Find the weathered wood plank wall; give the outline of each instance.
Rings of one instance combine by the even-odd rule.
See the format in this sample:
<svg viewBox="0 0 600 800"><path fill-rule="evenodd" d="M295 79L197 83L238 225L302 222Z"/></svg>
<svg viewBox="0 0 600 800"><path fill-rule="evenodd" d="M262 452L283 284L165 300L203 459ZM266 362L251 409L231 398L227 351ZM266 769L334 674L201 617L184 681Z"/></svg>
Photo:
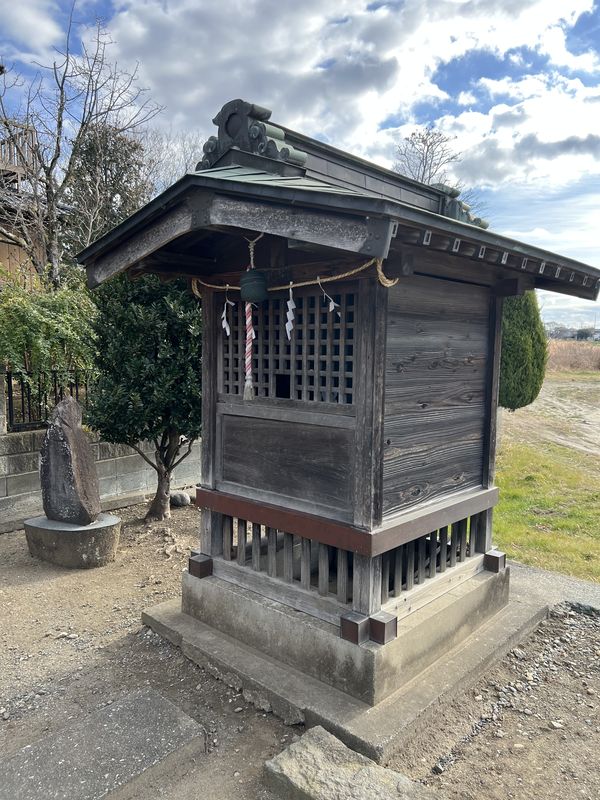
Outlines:
<svg viewBox="0 0 600 800"><path fill-rule="evenodd" d="M386 353L383 489L383 511L387 515L458 490L482 485L483 462L490 295L488 287L413 275L389 290Z"/></svg>
<svg viewBox="0 0 600 800"><path fill-rule="evenodd" d="M350 430L288 421L224 415L222 433L223 462L222 473L223 481L251 488L256 498L271 499L262 493L267 492L301 500L308 506L317 504L339 510L338 517L349 517L352 504L352 476L354 431Z"/></svg>

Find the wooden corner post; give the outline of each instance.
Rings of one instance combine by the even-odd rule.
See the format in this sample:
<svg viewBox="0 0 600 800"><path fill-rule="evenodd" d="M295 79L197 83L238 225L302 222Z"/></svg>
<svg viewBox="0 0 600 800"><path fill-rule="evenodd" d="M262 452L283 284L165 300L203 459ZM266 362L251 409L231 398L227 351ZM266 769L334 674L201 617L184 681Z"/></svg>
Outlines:
<svg viewBox="0 0 600 800"><path fill-rule="evenodd" d="M201 454L201 485L206 488L215 488L214 462L216 441L217 360L218 332L216 321L215 294L211 290L205 289L202 296L202 324L203 328L202 345L202 431ZM223 554L223 522L221 514L203 507L201 514L200 547L202 555L213 556Z"/></svg>

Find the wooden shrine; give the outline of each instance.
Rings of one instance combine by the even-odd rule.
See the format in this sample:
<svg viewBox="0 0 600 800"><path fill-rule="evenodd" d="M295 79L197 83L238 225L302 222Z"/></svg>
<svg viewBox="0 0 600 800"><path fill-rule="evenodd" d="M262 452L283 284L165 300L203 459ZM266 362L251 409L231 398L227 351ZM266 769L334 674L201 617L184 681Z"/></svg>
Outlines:
<svg viewBox="0 0 600 800"><path fill-rule="evenodd" d="M203 308L203 438L197 502L202 509L201 543L184 578L182 611L257 649L370 703L377 703L508 602L508 574L502 554L492 549L492 512L498 498L494 474L502 299L537 287L592 300L598 296L600 272L586 265L490 232L482 220L474 220L451 188L421 184L270 122L270 111L237 99L225 105L214 120L219 134L209 139L196 169L81 254L91 288L121 272L187 276Z"/></svg>

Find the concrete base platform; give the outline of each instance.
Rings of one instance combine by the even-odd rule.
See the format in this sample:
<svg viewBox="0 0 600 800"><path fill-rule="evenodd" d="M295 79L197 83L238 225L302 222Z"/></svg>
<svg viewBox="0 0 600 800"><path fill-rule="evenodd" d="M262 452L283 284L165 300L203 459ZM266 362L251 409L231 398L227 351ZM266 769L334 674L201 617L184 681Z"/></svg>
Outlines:
<svg viewBox="0 0 600 800"><path fill-rule="evenodd" d="M175 761L175 756L199 755L205 751L204 729L153 689L134 692L61 731L24 748L8 759L0 762L0 800L99 800L106 797L123 800L144 794L144 781L150 777L150 771L160 764L163 768L167 760Z"/></svg>
<svg viewBox="0 0 600 800"><path fill-rule="evenodd" d="M57 565L77 569L100 567L115 560L120 536L121 522L119 517L102 512L94 522L86 526L82 526L54 520L42 516L25 520L24 525L29 551L32 556Z"/></svg>
<svg viewBox="0 0 600 800"><path fill-rule="evenodd" d="M236 689L243 689L247 700L266 710L270 710L290 724L303 722L309 727L321 725L353 749L378 762L386 761L403 741L442 702L477 680L483 671L517 644L547 614L547 604L538 594L530 598L514 599L490 620L397 691L375 706L371 706L308 675L183 613L178 599L168 601L142 614L142 621L181 649L185 655Z"/></svg>
<svg viewBox="0 0 600 800"><path fill-rule="evenodd" d="M505 569L497 573L480 572L398 621L396 638L384 645L369 640L358 645L341 637L339 625L324 621L214 575L200 579L185 572L182 587L182 611L245 644L370 705L376 705L425 669L444 653L457 645L488 619L505 606L508 600L509 571Z"/></svg>

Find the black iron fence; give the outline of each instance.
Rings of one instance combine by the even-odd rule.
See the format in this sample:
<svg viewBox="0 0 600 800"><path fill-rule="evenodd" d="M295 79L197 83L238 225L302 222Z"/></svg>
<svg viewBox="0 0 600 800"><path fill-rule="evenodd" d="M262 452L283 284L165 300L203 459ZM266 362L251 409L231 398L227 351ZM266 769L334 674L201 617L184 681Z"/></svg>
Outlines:
<svg viewBox="0 0 600 800"><path fill-rule="evenodd" d="M71 394L85 409L87 405L92 379L91 373L73 371L67 372L52 371L48 373L5 372L7 431L20 431L44 428L53 409L65 396Z"/></svg>

